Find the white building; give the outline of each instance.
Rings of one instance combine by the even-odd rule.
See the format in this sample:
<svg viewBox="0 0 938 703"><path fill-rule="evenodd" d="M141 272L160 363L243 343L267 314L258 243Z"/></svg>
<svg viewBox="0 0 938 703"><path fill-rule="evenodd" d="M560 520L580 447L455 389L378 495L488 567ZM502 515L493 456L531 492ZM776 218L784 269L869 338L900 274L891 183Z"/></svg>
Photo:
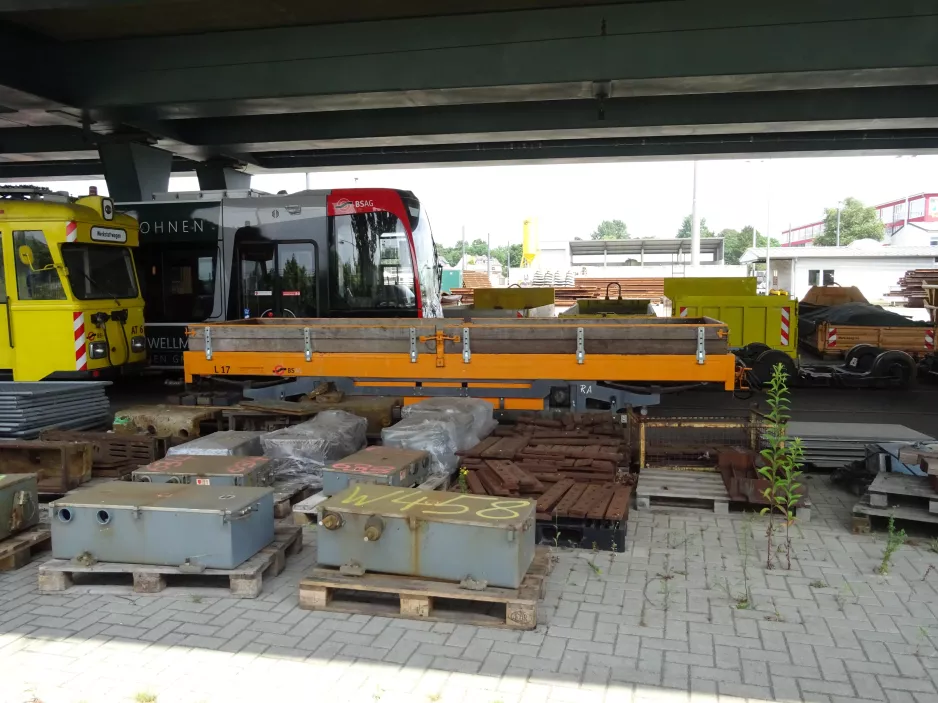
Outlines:
<svg viewBox="0 0 938 703"><path fill-rule="evenodd" d="M856 286L871 303L897 302L896 298L887 298L890 291L896 290L899 279L909 270L938 268L938 248L932 247L881 246L877 241L871 246L861 241L845 247L773 247L768 251L772 275L772 287L788 291L800 300L812 285ZM750 249L740 258L743 264L766 264L766 248Z"/></svg>
<svg viewBox="0 0 938 703"><path fill-rule="evenodd" d="M541 242L538 252L531 267L511 267L511 282L531 281L538 272L566 276L571 273L576 277L625 278L663 278L693 276L710 277L738 277L748 275L746 266L724 265L724 243L722 238L713 237L700 239L700 264L695 268L691 263L691 240L687 238L656 238L613 240L580 240L556 242Z"/></svg>

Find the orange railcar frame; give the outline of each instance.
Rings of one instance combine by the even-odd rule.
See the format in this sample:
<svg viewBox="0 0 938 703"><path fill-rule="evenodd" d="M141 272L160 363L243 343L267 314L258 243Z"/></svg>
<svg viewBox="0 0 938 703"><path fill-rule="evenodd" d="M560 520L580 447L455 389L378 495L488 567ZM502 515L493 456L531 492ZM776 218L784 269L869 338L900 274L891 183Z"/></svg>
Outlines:
<svg viewBox="0 0 938 703"><path fill-rule="evenodd" d="M260 326L230 323L223 325L193 326L189 332L194 349L184 353L185 381L214 376L342 379L370 395L377 391L417 399L428 396L428 389L454 388L459 396L469 391L475 397L484 397L505 408L540 409L544 404L532 387L547 382L591 384L600 381L649 384L664 383L715 383L732 392L737 380L736 357L724 348L718 353L708 353L700 361L694 353L587 353L580 360L575 353L473 353L467 360L459 350L458 339L436 328L435 335L420 335L419 339L434 350L417 354L405 353L399 337L389 351L299 351L294 336L283 342L294 345L289 351L270 349L271 338L258 339L254 344L260 349L218 349L225 344L253 344L242 333ZM725 325L708 319L697 325L655 319L654 324L635 321L628 326L635 329L681 325L707 329L711 339L724 340ZM211 353L205 352L201 331L228 327L233 336L213 341ZM369 327L354 320L329 321L340 329ZM564 327L609 327L605 321L572 322ZM440 319L439 324L446 328L472 324ZM413 326L434 330L424 319ZM282 332L283 326L274 324L269 327L274 334ZM485 328L501 327L498 321L485 322ZM535 323L522 325L528 330L543 326ZM299 321L288 327L302 332ZM399 327L408 323L397 321L391 324Z"/></svg>

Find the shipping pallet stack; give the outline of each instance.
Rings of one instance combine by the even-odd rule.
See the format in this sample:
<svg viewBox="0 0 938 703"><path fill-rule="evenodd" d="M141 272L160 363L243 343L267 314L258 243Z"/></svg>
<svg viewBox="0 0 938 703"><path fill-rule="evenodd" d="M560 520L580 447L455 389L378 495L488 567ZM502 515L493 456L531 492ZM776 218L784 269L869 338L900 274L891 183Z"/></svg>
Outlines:
<svg viewBox="0 0 938 703"><path fill-rule="evenodd" d="M566 413L557 419L528 416L519 417L516 425L499 427L493 435L461 454L461 465L468 470L463 480L468 492L477 495L532 498L537 502L537 534L539 543L619 551L624 551L629 506L635 478L628 473L628 449L622 426L613 415L602 413Z"/></svg>
<svg viewBox="0 0 938 703"><path fill-rule="evenodd" d="M938 525L938 456L938 451L919 449L911 447L900 450L899 461L905 464L918 465L926 474L921 476L888 472L878 474L867 490L867 494L853 507L853 526L854 533L867 533L871 531L873 521L879 519L884 521L890 518L927 525Z"/></svg>

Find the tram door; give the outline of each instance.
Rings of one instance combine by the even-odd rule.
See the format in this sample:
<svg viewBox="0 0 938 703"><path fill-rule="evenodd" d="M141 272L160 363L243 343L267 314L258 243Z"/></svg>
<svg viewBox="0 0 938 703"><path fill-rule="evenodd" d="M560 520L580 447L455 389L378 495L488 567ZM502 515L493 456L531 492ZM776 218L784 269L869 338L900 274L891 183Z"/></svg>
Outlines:
<svg viewBox="0 0 938 703"><path fill-rule="evenodd" d="M264 317L268 318L285 317L302 318L317 317L319 313L316 282L316 245L310 241L270 242L272 241L240 243L238 249L240 302L242 317L247 318Z"/></svg>

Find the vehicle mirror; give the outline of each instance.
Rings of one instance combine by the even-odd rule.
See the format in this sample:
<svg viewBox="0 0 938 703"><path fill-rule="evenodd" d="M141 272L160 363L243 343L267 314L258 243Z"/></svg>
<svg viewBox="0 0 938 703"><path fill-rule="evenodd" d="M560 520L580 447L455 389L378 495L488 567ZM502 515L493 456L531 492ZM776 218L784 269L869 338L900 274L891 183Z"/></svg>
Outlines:
<svg viewBox="0 0 938 703"><path fill-rule="evenodd" d="M22 245L18 247L18 254L20 261L31 269L33 269L34 257L32 250L28 245Z"/></svg>

